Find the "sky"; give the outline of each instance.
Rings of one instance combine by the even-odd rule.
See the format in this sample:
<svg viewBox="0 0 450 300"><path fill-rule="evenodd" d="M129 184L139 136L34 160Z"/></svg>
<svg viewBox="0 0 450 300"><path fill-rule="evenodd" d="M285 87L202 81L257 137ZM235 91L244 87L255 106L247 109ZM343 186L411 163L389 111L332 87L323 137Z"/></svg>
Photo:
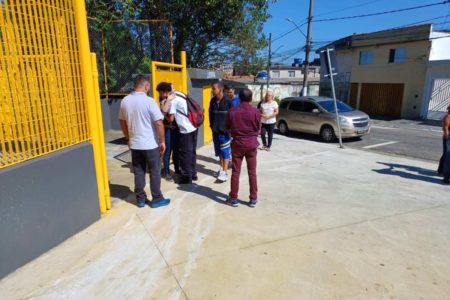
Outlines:
<svg viewBox="0 0 450 300"><path fill-rule="evenodd" d="M320 22L313 22L311 31L312 45L313 49L324 45L328 42L356 33L365 33L397 27L436 18L428 23L435 23L434 30L450 29L450 3L401 12L368 17L343 20ZM273 16L265 23L264 32L267 36L272 32L272 42L273 63L280 63L291 64L294 58L304 59L305 55L301 50L305 43L305 36L296 29L290 33L286 33L296 27L285 19L290 17L306 35L307 27L306 23L308 14L309 0L279 0L269 5L269 13ZM446 0L324 0L313 0L313 20L352 16L382 12L442 2ZM267 56L268 48L260 52L261 56ZM317 56L312 50L310 60Z"/></svg>

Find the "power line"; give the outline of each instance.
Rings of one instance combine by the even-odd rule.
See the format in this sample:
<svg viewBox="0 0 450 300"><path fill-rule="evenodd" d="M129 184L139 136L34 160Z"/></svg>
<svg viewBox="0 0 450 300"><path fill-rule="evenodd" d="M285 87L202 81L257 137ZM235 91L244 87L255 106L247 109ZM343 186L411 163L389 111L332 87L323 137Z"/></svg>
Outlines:
<svg viewBox="0 0 450 300"><path fill-rule="evenodd" d="M340 9L327 12L316 15L314 17L322 16L332 14L336 12L338 12L354 8L360 7L371 4L382 1L383 0L374 0L370 1L356 5L351 6L343 8Z"/></svg>
<svg viewBox="0 0 450 300"><path fill-rule="evenodd" d="M273 42L280 39L293 32L298 29L297 28L296 26L295 28L295 25L292 29L277 37L272 40ZM297 26L300 27L308 23L306 22L302 23L301 25Z"/></svg>
<svg viewBox="0 0 450 300"><path fill-rule="evenodd" d="M425 5L423 5L411 7L401 9L386 11L374 13L359 15L350 16L334 18L322 19L313 20L313 22L319 22L334 21L339 20L352 19L366 17L381 15L394 13L412 10L440 5L444 5L445 4L450 3L450 0L445 0L447 1L438 2Z"/></svg>

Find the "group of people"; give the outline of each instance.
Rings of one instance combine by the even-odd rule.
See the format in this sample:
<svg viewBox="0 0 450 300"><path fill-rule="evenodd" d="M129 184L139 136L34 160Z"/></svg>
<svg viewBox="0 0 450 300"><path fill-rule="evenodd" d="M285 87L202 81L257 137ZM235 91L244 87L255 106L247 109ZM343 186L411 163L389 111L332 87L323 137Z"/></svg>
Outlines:
<svg viewBox="0 0 450 300"><path fill-rule="evenodd" d="M188 116L187 95L175 90L170 82L160 82L156 88L159 98L159 107L155 100L147 95L150 90L150 82L144 75L138 75L134 82L134 92L124 98L121 103L119 117L121 128L131 151L137 205L142 208L147 204L153 208L168 205L171 200L164 197L161 191L161 177L170 182L176 180L178 184L190 184L198 179L196 163L196 154L198 130L191 122ZM219 158L219 169L215 174L218 182L228 182L228 171L231 160L232 165L231 186L227 204L236 207L238 203L239 180L242 163L245 157L247 164L250 187L249 206L254 207L258 201L257 194L258 190L256 173L258 142L257 138L260 134L264 145L258 149L270 151L278 108L271 91L267 92L264 100L255 109L252 105L252 91L246 88L242 89L237 97L233 87L224 85L219 81L212 84L212 97L208 111L214 146L215 156ZM148 169L150 176L150 186L152 201L148 200L145 191L145 174ZM169 167L172 159L175 177L171 173Z"/></svg>

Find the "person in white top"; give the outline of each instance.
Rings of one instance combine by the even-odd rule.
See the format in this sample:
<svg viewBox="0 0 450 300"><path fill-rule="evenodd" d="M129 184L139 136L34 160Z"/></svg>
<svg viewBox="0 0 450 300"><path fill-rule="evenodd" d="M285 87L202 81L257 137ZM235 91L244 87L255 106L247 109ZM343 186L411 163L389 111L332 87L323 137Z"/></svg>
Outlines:
<svg viewBox="0 0 450 300"><path fill-rule="evenodd" d="M269 90L266 94L264 101L261 105L262 123L261 133L261 137L263 144L262 150L270 151L272 144L274 130L276 122L276 117L278 114L278 103L274 100L274 96L273 92ZM268 136L268 142L266 139L266 132Z"/></svg>
<svg viewBox="0 0 450 300"><path fill-rule="evenodd" d="M166 98L168 102L166 102L166 107L169 107L168 114L168 118L170 122L176 121L179 128L179 155L181 179L177 182L180 184L191 184L193 180L197 180L196 157L197 135L197 129L190 121L187 116L188 112L186 97L183 93L173 90L171 84L166 82L162 82L158 84L157 89L161 98Z"/></svg>
<svg viewBox="0 0 450 300"><path fill-rule="evenodd" d="M128 141L128 145L131 151L133 171L134 173L136 198L138 207L144 207L147 201L147 196L144 190L145 184L145 174L148 166L150 173L150 188L152 196L150 207L155 208L169 204L170 200L163 197L160 187L161 182L160 169L161 171L160 156L165 150L165 140L164 133L163 116L157 104L152 98L147 96L150 89L150 84L147 78L142 75L138 75L134 82L134 92L123 99L120 106L119 118L122 131L125 137Z"/></svg>

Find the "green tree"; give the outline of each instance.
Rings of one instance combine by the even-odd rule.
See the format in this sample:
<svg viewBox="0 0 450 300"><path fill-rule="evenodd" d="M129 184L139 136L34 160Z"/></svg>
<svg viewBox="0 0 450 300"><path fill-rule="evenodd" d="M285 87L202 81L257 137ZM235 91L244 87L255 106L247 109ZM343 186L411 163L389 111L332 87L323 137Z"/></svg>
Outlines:
<svg viewBox="0 0 450 300"><path fill-rule="evenodd" d="M262 32L263 23L271 16L267 12L270 1L266 0L137 0L87 0L88 14L99 19L100 26L107 26L108 20L119 19L166 19L172 23L174 36L174 50L177 54L180 50L186 50L188 54L188 66L193 67L211 67L221 63L233 63L242 67L245 73L255 73L254 68L261 68L261 61L257 56L257 51L265 47L267 43L266 39Z"/></svg>

